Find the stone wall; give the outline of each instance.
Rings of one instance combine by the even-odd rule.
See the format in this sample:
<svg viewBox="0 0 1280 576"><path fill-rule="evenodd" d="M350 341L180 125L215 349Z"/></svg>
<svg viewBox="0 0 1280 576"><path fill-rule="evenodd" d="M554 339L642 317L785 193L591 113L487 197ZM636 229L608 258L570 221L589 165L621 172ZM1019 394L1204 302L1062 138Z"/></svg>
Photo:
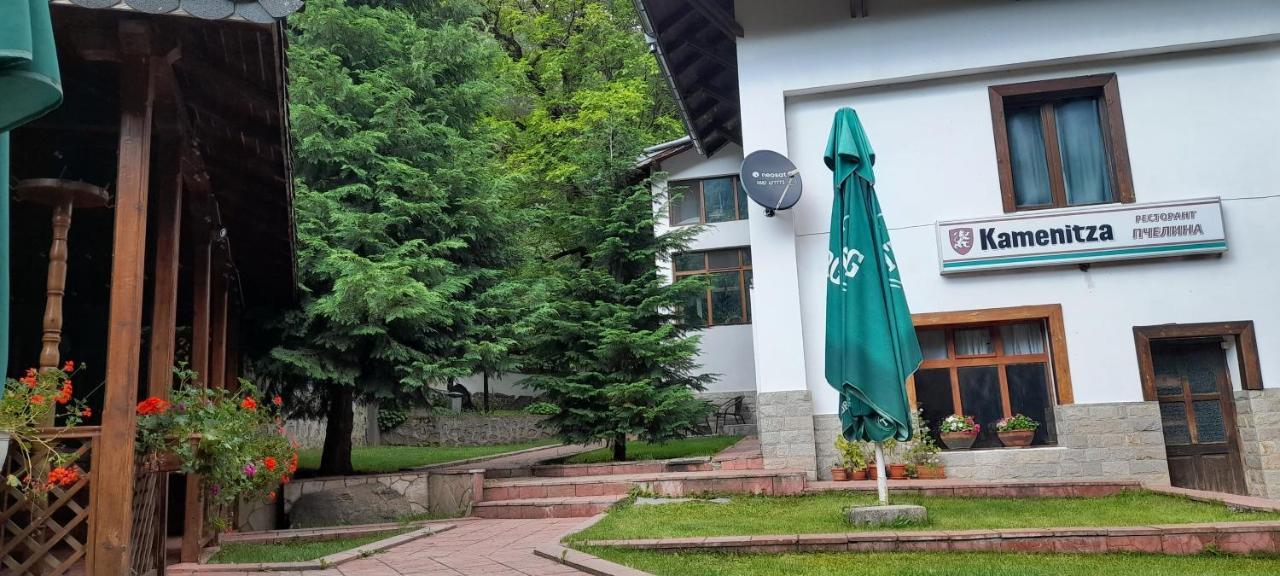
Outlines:
<svg viewBox="0 0 1280 576"><path fill-rule="evenodd" d="M765 468L770 469L786 468L807 471L812 477L817 469L815 446L815 429L811 398L808 390L757 393L758 428Z"/></svg>
<svg viewBox="0 0 1280 576"><path fill-rule="evenodd" d="M324 441L327 422L323 417L319 419L289 419L285 426L287 435L298 441L302 448L322 448ZM364 404L355 404L354 409L354 417L353 428L351 437L353 446L364 446L368 444L367 433L370 411Z"/></svg>
<svg viewBox="0 0 1280 576"><path fill-rule="evenodd" d="M756 392L752 390L746 391L712 392L699 393L698 397L709 402L717 407L726 402L738 396L744 396L744 407L746 424L757 424L757 403ZM725 423L729 424L736 423L732 418Z"/></svg>
<svg viewBox="0 0 1280 576"><path fill-rule="evenodd" d="M406 515L426 513L429 509L429 487L427 471L409 471L393 473L370 475L325 477L295 480L283 487L283 512L288 515L293 505L301 495L369 483L380 483L403 495L408 502L409 508L403 513Z"/></svg>
<svg viewBox="0 0 1280 576"><path fill-rule="evenodd" d="M474 413L437 414L421 409L410 412L407 420L395 429L381 434L382 443L392 445L438 445L461 446L503 444L538 440L552 436L552 431L542 426L545 416L522 414L483 415Z"/></svg>
<svg viewBox="0 0 1280 576"><path fill-rule="evenodd" d="M1080 404L1057 406L1055 410L1058 445L1030 448L945 451L941 454L948 478L981 480L1030 479L1065 480L1091 478L1127 479L1166 484L1169 480L1159 409L1156 402ZM839 430L839 421L836 415L819 415L813 417L817 440L818 474L829 479L829 470L835 461L834 439Z"/></svg>
<svg viewBox="0 0 1280 576"><path fill-rule="evenodd" d="M1269 389L1258 391L1236 391L1235 396L1239 432L1246 483L1250 495L1280 499L1280 389Z"/></svg>

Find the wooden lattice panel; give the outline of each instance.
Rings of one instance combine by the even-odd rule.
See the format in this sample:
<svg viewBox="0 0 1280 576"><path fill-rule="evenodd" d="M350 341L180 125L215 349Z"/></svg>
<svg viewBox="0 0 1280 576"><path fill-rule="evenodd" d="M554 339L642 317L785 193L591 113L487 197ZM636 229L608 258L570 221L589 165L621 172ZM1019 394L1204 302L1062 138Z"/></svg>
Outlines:
<svg viewBox="0 0 1280 576"><path fill-rule="evenodd" d="M74 463L83 470L77 482L67 487L56 486L39 494L25 494L0 481L0 574L19 576L54 576L83 571L83 565L90 548L89 536L93 510L90 487L92 480L92 450L98 435L97 428L91 428L66 434L58 440L60 450L72 451L76 458ZM30 473L21 458L12 457L3 471L5 478L9 473L23 479Z"/></svg>

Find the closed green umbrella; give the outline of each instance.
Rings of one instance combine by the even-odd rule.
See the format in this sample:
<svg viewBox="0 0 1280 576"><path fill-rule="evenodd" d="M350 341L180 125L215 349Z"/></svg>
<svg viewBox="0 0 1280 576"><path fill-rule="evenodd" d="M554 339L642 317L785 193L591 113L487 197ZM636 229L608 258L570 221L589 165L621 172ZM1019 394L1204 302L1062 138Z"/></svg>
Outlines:
<svg viewBox="0 0 1280 576"><path fill-rule="evenodd" d="M0 164L0 377L7 373L10 289L9 280L9 131L56 108L62 102L62 89L50 16L48 0L0 0L0 104Z"/></svg>
<svg viewBox="0 0 1280 576"><path fill-rule="evenodd" d="M891 439L907 441L912 435L905 381L922 360L898 268L874 187L874 153L855 111L844 107L836 112L824 159L833 172L834 193L827 268L826 379L840 394L839 415L846 440L876 442L881 502L887 502L882 442Z"/></svg>

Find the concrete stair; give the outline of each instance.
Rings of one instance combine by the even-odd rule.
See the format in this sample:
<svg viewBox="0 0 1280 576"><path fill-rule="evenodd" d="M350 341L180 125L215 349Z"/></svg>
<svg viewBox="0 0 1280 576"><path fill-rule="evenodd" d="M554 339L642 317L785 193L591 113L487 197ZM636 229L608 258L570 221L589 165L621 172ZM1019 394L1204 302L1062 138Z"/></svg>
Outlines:
<svg viewBox="0 0 1280 576"><path fill-rule="evenodd" d="M619 501L625 498L625 494L600 496L516 499L495 501L486 501L475 503L472 509L472 516L493 519L528 519L590 517L603 512Z"/></svg>

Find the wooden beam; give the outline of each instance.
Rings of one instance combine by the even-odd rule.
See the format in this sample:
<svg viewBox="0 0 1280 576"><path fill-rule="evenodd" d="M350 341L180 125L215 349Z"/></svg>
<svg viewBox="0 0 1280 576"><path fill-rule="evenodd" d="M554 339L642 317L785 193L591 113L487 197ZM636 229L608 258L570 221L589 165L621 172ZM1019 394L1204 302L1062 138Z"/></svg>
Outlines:
<svg viewBox="0 0 1280 576"><path fill-rule="evenodd" d="M96 487L93 547L95 564L89 572L100 575L130 573L133 490L135 479L134 449L136 428L135 411L140 358L146 230L153 90L149 25L145 21L128 19L119 21L119 36L122 54L120 72L121 109L113 252L102 434L95 446L97 468L93 472Z"/></svg>
<svg viewBox="0 0 1280 576"><path fill-rule="evenodd" d="M193 229L192 264L192 338L191 369L197 373L196 386L204 386L208 383L209 369L211 266L212 259L210 230L207 223L201 220L196 222ZM202 546L201 539L204 522L204 506L203 491L200 476L187 474L184 504L184 526L180 554L182 562L198 562ZM192 191L193 195L200 196L199 192Z"/></svg>
<svg viewBox="0 0 1280 576"><path fill-rule="evenodd" d="M168 399L172 387L176 350L176 337L183 189L176 144L162 146L157 159L163 170L173 172L164 178L155 197L156 223L157 228L153 282L150 358L148 381L148 395Z"/></svg>
<svg viewBox="0 0 1280 576"><path fill-rule="evenodd" d="M689 0L689 5L706 19L716 28L731 38L744 37L744 31L740 23L735 20L733 16L712 0Z"/></svg>
<svg viewBox="0 0 1280 576"><path fill-rule="evenodd" d="M226 351L228 306L229 302L228 293L229 283L227 277L227 266L228 258L224 248L220 248L214 258L215 264L212 275L210 340L209 373L208 383L211 388L223 390L226 386Z"/></svg>
<svg viewBox="0 0 1280 576"><path fill-rule="evenodd" d="M727 68L736 68L736 63L729 58L717 52L711 48L702 45L694 40L686 38L682 41L681 46L686 47L703 56Z"/></svg>

